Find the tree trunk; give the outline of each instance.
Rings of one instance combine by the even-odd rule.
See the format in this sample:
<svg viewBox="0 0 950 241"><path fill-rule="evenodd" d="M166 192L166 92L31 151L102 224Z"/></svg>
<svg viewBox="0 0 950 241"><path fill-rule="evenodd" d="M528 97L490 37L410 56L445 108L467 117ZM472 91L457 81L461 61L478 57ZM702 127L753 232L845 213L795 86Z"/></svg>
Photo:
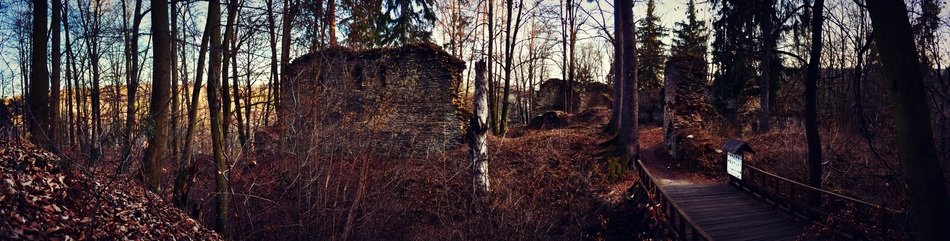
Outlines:
<svg viewBox="0 0 950 241"><path fill-rule="evenodd" d="M126 123L125 124L125 143L123 153L124 160L122 161L121 170L123 173L127 167L126 163L131 157L135 142L134 139L136 114L137 110L136 106L137 92L139 85L138 43L139 37L139 29L141 21L144 15L140 13L142 2L141 0L136 0L133 12L133 22L131 28L126 27L126 33L127 41L126 45L127 83Z"/></svg>
<svg viewBox="0 0 950 241"><path fill-rule="evenodd" d="M474 115L470 121L468 133L468 139L472 164L473 180L474 182L473 191L478 194L485 194L491 191L488 169L487 148L487 135L488 127L486 122L488 113L487 106L488 102L486 94L487 90L487 84L485 80L485 62L479 61L475 66L476 75L475 80Z"/></svg>
<svg viewBox="0 0 950 241"><path fill-rule="evenodd" d="M33 18L33 29L31 45L31 53L30 78L28 98L28 117L29 129L32 142L38 146L50 146L49 129L49 79L47 67L47 12L48 8L46 0L34 1Z"/></svg>
<svg viewBox="0 0 950 241"><path fill-rule="evenodd" d="M336 32L336 24L335 20L336 16L336 0L327 0L327 7L325 17L326 25L328 28L328 33L329 43L332 47L337 45Z"/></svg>
<svg viewBox="0 0 950 241"><path fill-rule="evenodd" d="M171 7L169 12L170 32L169 38L170 44L169 54L170 52L171 98L171 126L176 127L180 126L180 94L179 81L178 48L178 33L177 28L178 24L177 17L178 10L176 2L170 2ZM180 134L179 128L171 128L169 133L170 143L170 159L175 163L179 163L180 155L179 156Z"/></svg>
<svg viewBox="0 0 950 241"><path fill-rule="evenodd" d="M293 0L285 0L284 5L284 12L282 22L281 54L280 64L281 66L281 73L286 72L289 62L291 44L292 24L296 15L297 7ZM276 103L275 108L277 112L278 119L282 114L281 101L281 84L283 81L284 75L280 75L278 81L275 85L276 87L274 97Z"/></svg>
<svg viewBox="0 0 950 241"><path fill-rule="evenodd" d="M898 148L905 179L907 183L911 209L917 223L919 240L944 240L950 236L950 201L933 137L930 104L928 100L918 53L915 48L911 26L907 17L907 9L903 1L897 0L867 1L868 8L883 68L887 81L887 91L893 102L891 106L895 122Z"/></svg>
<svg viewBox="0 0 950 241"><path fill-rule="evenodd" d="M621 23L623 39L621 42L624 50L622 54L623 74L623 98L621 118L620 142L625 148L626 160L628 165L633 165L639 157L638 130L638 114L637 63L636 35L633 17L632 0L621 0L621 9L617 11L621 13Z"/></svg>
<svg viewBox="0 0 950 241"><path fill-rule="evenodd" d="M621 119L623 92L623 51L622 19L620 14L614 14L614 58L613 69L614 73L613 80L613 102L611 116L607 126L606 131L611 134L617 134L616 132L621 129L620 125L624 119ZM614 0L614 6L621 6L621 2L626 0Z"/></svg>
<svg viewBox="0 0 950 241"><path fill-rule="evenodd" d="M505 57L505 64L504 69L505 81L503 89L503 95L501 98L502 103L501 116L499 127L499 133L503 134L507 131L509 118L509 104L508 100L510 92L511 73L513 66L513 60L515 52L515 45L517 45L517 38L522 19L523 8L523 0L519 1L519 11L515 20L515 25L513 30L511 25L512 23L513 0L506 1L507 9L507 13L505 46L506 50Z"/></svg>
<svg viewBox="0 0 950 241"><path fill-rule="evenodd" d="M62 137L61 131L62 126L61 115L61 57L61 34L60 27L62 15L62 0L52 0L52 17L50 25L51 43L51 77L50 81L51 85L50 108L50 121L49 130L50 136L49 149L56 153L59 153L58 143Z"/></svg>
<svg viewBox="0 0 950 241"><path fill-rule="evenodd" d="M143 158L143 179L148 189L160 194L160 185L162 170L160 162L165 159L166 146L168 142L168 131L170 91L171 65L176 64L171 62L172 51L170 41L168 1L164 0L151 0L151 14L153 46L153 58L151 94L149 113L150 122L154 128L154 132L149 137L149 142Z"/></svg>
<svg viewBox="0 0 950 241"><path fill-rule="evenodd" d="M220 3L216 0L209 1L208 20L211 24L210 31L210 53L207 98L208 99L213 158L215 163L216 177L216 221L215 230L220 233L225 237L229 237L229 202L230 200L228 174L228 164L224 157L222 144L224 140L222 135L220 115L221 115L221 103L217 95L220 94L218 87L222 82L221 78L222 70L222 56L223 48L220 31Z"/></svg>
<svg viewBox="0 0 950 241"><path fill-rule="evenodd" d="M188 123L184 141L185 145L182 151L182 161L175 182L173 192L173 201L176 206L182 209L186 209L188 202L188 195L193 184L194 184L197 172L197 163L193 159L193 141L197 124L197 116L201 84L204 73L204 65L210 40L211 22L207 22L204 31L199 49L198 58L196 69L195 81L193 84L191 98L188 109Z"/></svg>
<svg viewBox="0 0 950 241"><path fill-rule="evenodd" d="M774 51L777 36L773 33L773 13L772 11L774 3L770 0L766 0L764 6L760 9L761 19L761 33L763 41L762 46L763 50L760 56L760 67L761 71L760 82L760 110L759 131L764 134L770 130L770 85L772 77L772 58Z"/></svg>
<svg viewBox="0 0 950 241"><path fill-rule="evenodd" d="M66 141L69 146L73 146L76 145L74 128L75 121L73 117L73 105L72 96L75 92L71 79L71 71L70 64L72 56L71 52L68 23L65 17L61 19L65 31L66 59L65 67L66 97L65 99L66 103L66 120L67 124L65 127L66 137ZM68 7L64 6L62 8L62 15L68 16ZM66 4L64 5L69 5L67 0Z"/></svg>
<svg viewBox="0 0 950 241"><path fill-rule="evenodd" d="M494 47L495 36L494 31L494 0L488 0L488 15L487 13L488 21L488 42L487 65L487 74L488 96L489 128L490 127L494 133L498 133L497 129L498 125L497 106L495 93L497 86L493 81L494 79L493 75Z"/></svg>
<svg viewBox="0 0 950 241"><path fill-rule="evenodd" d="M232 58L231 57L236 50L230 48L235 40L235 31L236 17L238 14L236 0L228 0L227 7L227 15L228 13L225 29L224 39L220 47L222 49L223 57L221 60L223 65L221 75L221 98L222 114L221 122L223 140L226 145L228 139L230 127L230 120L232 111L231 106L231 99L229 78L229 65Z"/></svg>
<svg viewBox="0 0 950 241"><path fill-rule="evenodd" d="M231 56L232 66L232 71L233 81L231 85L231 88L234 105L235 115L237 123L237 133L239 138L239 142L242 151L246 151L248 139L244 132L246 123L243 117L242 111L240 89L236 54L239 47L235 42L232 42L232 48L234 52ZM247 67L250 68L250 65Z"/></svg>
<svg viewBox="0 0 950 241"><path fill-rule="evenodd" d="M821 188L822 158L820 137L818 131L817 108L817 83L819 76L822 45L823 0L816 0L813 7L812 28L812 38L809 63L807 68L805 88L805 128L807 144L808 180L809 185L815 188ZM820 198L816 195L809 196L809 201L812 205L816 205L820 202Z"/></svg>
<svg viewBox="0 0 950 241"><path fill-rule="evenodd" d="M270 49L271 55L270 74L268 82L268 92L264 108L263 119L264 126L269 126L270 112L276 97L277 81L279 81L280 76L278 71L279 65L277 49L276 25L275 21L273 5L274 1L272 0L267 0L266 4L267 14L267 18Z"/></svg>

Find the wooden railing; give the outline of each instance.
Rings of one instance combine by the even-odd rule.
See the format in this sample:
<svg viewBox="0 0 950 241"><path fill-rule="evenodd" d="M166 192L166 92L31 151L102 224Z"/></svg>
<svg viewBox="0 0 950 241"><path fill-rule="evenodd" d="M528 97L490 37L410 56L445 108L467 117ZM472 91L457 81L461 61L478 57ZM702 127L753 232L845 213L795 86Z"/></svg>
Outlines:
<svg viewBox="0 0 950 241"><path fill-rule="evenodd" d="M697 241L704 240L709 241L713 240L710 235L702 229L688 216L684 212L675 202L670 201L669 195L655 183L655 178L645 167L641 161L637 160L636 167L641 184L646 191L651 203L654 207L659 209L659 213L663 215L664 222L670 230L672 230L679 240L688 240Z"/></svg>
<svg viewBox="0 0 950 241"><path fill-rule="evenodd" d="M773 174L749 165L743 164L742 179L730 176L730 183L761 198L767 202L785 210L800 218L820 224L824 223L829 215L839 217L840 210L851 210L854 220L859 220L864 228L874 228L872 224L893 225L901 223L907 218L904 212L884 207L880 205L870 203L846 196L813 187ZM815 198L819 201L819 205L810 205L810 201ZM841 233L847 237L854 237L855 234Z"/></svg>

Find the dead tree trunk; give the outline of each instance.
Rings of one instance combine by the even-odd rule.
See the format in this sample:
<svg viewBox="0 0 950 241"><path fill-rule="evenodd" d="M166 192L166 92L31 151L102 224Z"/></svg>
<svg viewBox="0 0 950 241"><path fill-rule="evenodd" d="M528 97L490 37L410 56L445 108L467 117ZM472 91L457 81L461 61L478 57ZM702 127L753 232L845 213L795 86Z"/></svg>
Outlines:
<svg viewBox="0 0 950 241"><path fill-rule="evenodd" d="M907 184L912 213L917 221L919 240L943 240L950 236L950 201L933 137L933 131L931 123L931 110L920 66L920 59L916 50L910 24L907 15L907 9L903 1L897 0L867 1L868 10L871 18L877 44L887 81L888 90L893 102L892 107L901 162Z"/></svg>
<svg viewBox="0 0 950 241"><path fill-rule="evenodd" d="M479 61L475 66L476 75L475 82L474 115L470 121L468 133L468 140L472 162L473 184L474 182L473 190L477 193L485 194L491 191L489 179L487 153L487 132L489 128L487 121L488 117L487 84L485 80L485 61Z"/></svg>

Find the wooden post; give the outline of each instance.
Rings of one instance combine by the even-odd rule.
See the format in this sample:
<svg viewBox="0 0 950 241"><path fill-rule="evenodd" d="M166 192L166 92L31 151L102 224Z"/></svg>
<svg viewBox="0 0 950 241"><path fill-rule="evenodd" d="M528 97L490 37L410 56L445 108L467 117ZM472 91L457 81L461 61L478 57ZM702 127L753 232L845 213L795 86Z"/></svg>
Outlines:
<svg viewBox="0 0 950 241"><path fill-rule="evenodd" d="M475 89L474 108L473 115L470 121L467 140L470 148L470 153L472 161L472 171L474 184L473 189L476 193L487 193L491 191L490 187L488 170L487 149L487 131L489 127L487 123L488 113L487 104L488 106L487 93L487 83L485 80L485 71L486 65L484 61L478 61L475 66L476 77L475 78Z"/></svg>

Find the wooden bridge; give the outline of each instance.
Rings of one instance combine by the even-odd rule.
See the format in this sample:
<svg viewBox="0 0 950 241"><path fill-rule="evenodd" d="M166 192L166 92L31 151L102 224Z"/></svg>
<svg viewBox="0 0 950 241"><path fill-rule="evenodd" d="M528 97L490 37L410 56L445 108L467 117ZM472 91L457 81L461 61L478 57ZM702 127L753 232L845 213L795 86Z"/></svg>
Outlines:
<svg viewBox="0 0 950 241"><path fill-rule="evenodd" d="M848 210L855 220L864 222L848 230L839 230L826 226L833 231L836 238L848 240L861 240L874 238L863 236L865 229L879 228L883 225L894 225L906 219L904 213L805 185L742 163L739 178L730 176L729 184L695 184L679 182L669 182L661 179L651 171L649 167L638 160L636 166L640 181L639 195L643 196L662 216L661 220L673 233L675 239L682 240L796 240L802 235L806 227L814 224L823 225L829 216L838 216L841 210ZM814 200L822 200L818 205L808 205Z"/></svg>

